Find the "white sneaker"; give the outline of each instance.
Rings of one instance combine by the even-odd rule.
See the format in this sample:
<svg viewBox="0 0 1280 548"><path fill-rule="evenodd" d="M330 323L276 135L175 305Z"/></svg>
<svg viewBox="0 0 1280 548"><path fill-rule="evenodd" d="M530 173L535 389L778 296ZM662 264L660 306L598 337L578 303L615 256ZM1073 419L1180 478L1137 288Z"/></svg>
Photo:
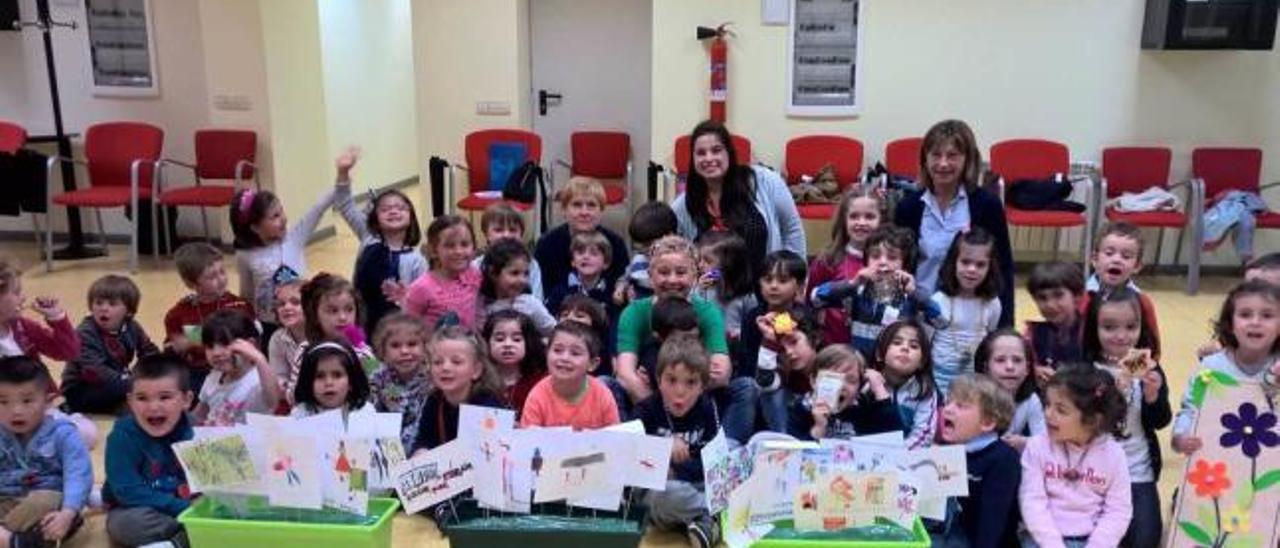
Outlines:
<svg viewBox="0 0 1280 548"><path fill-rule="evenodd" d="M176 548L176 546L173 542L169 541L162 541L158 542L155 542L139 546L138 548Z"/></svg>

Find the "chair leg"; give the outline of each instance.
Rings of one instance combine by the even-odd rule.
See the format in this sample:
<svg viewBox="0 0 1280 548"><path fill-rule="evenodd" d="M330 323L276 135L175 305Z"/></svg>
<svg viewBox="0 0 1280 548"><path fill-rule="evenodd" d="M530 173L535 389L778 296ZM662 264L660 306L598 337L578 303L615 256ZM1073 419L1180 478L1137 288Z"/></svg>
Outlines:
<svg viewBox="0 0 1280 548"><path fill-rule="evenodd" d="M1053 260L1057 261L1059 257L1059 252L1062 230L1053 230Z"/></svg>
<svg viewBox="0 0 1280 548"><path fill-rule="evenodd" d="M1178 229L1178 235L1175 250L1174 261L1174 265L1181 264L1180 256L1183 248L1185 235L1188 228L1185 224L1182 228Z"/></svg>
<svg viewBox="0 0 1280 548"><path fill-rule="evenodd" d="M207 242L211 241L211 234L207 214L206 208L201 207L199 208L201 216L203 232L205 241Z"/></svg>
<svg viewBox="0 0 1280 548"><path fill-rule="evenodd" d="M37 213L31 213L31 218L33 229L33 233L35 240L38 249L42 247L42 238L41 238L43 230L41 228L38 222Z"/></svg>
<svg viewBox="0 0 1280 548"><path fill-rule="evenodd" d="M105 225L103 221L101 210L100 208L94 208L96 222L99 234L99 243L103 250L104 256L109 255L109 247L107 241L105 230Z"/></svg>
<svg viewBox="0 0 1280 548"><path fill-rule="evenodd" d="M1156 249L1154 260L1152 261L1153 266L1159 266L1162 256L1162 247L1165 231L1163 227L1160 227L1157 234Z"/></svg>
<svg viewBox="0 0 1280 548"><path fill-rule="evenodd" d="M159 236L162 233L160 220L158 216L159 208L154 197L151 202L152 248L152 258L157 258L161 256L161 244Z"/></svg>

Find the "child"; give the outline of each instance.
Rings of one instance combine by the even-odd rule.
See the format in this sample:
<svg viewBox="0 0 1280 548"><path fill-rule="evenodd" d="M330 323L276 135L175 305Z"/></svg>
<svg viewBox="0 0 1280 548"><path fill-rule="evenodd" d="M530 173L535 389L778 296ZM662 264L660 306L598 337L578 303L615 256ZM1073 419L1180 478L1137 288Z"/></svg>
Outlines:
<svg viewBox="0 0 1280 548"><path fill-rule="evenodd" d="M1139 294L1121 286L1108 294L1095 296L1092 300L1085 319L1084 348L1085 358L1115 377L1126 404L1123 429L1117 438L1127 457L1132 488L1133 520L1125 537L1125 546L1154 547L1159 544L1162 530L1157 484L1161 467L1161 454L1155 432L1171 423L1172 414L1164 374L1158 363L1139 352L1150 351L1151 334L1145 331Z"/></svg>
<svg viewBox="0 0 1280 548"><path fill-rule="evenodd" d="M75 329L57 297L52 295L35 297L32 308L44 319L44 323L23 316L22 311L26 304L22 289L21 271L7 259L0 257L0 357L17 356L27 356L38 359L43 355L55 360L66 361L73 359L79 354L81 343ZM51 391L56 392L58 388L50 386Z"/></svg>
<svg viewBox="0 0 1280 548"><path fill-rule="evenodd" d="M68 363L63 372L63 391L68 407L75 412L114 414L124 402L128 391L129 368L135 359L158 353L158 349L135 319L141 295L137 286L127 276L107 275L98 279L90 286L87 299L91 314L76 328L81 344L81 353Z"/></svg>
<svg viewBox="0 0 1280 548"><path fill-rule="evenodd" d="M1027 287L1044 321L1030 321L1026 323L1025 336L1031 343L1033 351L1033 368L1037 385L1043 387L1052 375L1058 364L1080 362L1083 358L1081 342L1083 330L1081 308L1084 291L1083 274L1076 264L1057 261L1036 264L1033 268L1028 281Z"/></svg>
<svg viewBox="0 0 1280 548"><path fill-rule="evenodd" d="M495 366L501 381L505 398L519 414L530 392L537 383L547 376L546 353L542 335L529 317L514 310L502 310L491 315L487 318L483 333L484 338L487 342L490 359Z"/></svg>
<svg viewBox="0 0 1280 548"><path fill-rule="evenodd" d="M277 272L283 265L301 277L307 274L305 250L306 244L325 213L334 202L337 187L351 184L350 180L337 179L334 188L323 193L312 207L292 226L288 226L284 208L275 194L250 188L235 193L230 211L230 223L235 237L234 246L237 251L237 266L239 278L239 294L251 301L265 332L274 331L275 321L272 304L274 295L273 284Z"/></svg>
<svg viewBox="0 0 1280 548"><path fill-rule="evenodd" d="M989 334L979 345L975 353L975 371L989 376L1015 401L1012 416L1006 428L999 429L1004 442L1018 451L1022 451L1029 436L1043 434L1046 428L1042 401L1036 393L1036 382L1030 371L1030 350L1028 341L1011 328L1003 328Z"/></svg>
<svg viewBox="0 0 1280 548"><path fill-rule="evenodd" d="M290 402L301 362L303 347L307 343L306 330L306 321L302 304L302 292L303 280L298 279L291 270L281 270L275 281L274 311L279 327L270 337L268 343L268 358L273 370L280 381L283 393Z"/></svg>
<svg viewBox="0 0 1280 548"><path fill-rule="evenodd" d="M0 358L0 546L49 546L71 536L83 522L79 514L87 502L93 483L93 472L89 453L72 421L49 415L51 380L46 369L37 359L25 356Z"/></svg>
<svg viewBox="0 0 1280 548"><path fill-rule="evenodd" d="M572 294L584 294L600 303L605 307L607 315L611 320L616 320L618 312L611 299L613 288L605 273L609 268L613 252L608 238L598 232L579 232L572 237L571 246L572 268L565 282L549 288L546 303L553 314L557 314L565 298Z"/></svg>
<svg viewBox="0 0 1280 548"><path fill-rule="evenodd" d="M657 363L658 393L638 405L638 415L648 435L673 438L669 478L664 491L650 491L646 496L649 524L661 529L685 531L692 546L706 548L717 545L719 541L719 528L705 506L703 466L700 454L702 448L718 434L720 427L715 405L703 394L710 377L708 357L697 336L688 334L677 334L670 337L662 344Z"/></svg>
<svg viewBox="0 0 1280 548"><path fill-rule="evenodd" d="M927 308L930 303L920 303L915 296L914 277L908 272L914 269L914 235L908 230L892 226L884 226L870 233L865 243L864 256L868 264L851 280L837 280L820 285L811 292L811 303L816 308L844 307L848 317L850 336L853 346L868 357L873 356L877 338L887 325L898 319L912 319L922 312L926 320L936 315Z"/></svg>
<svg viewBox="0 0 1280 548"><path fill-rule="evenodd" d="M369 381L354 350L343 341L324 340L307 348L304 353L294 393L294 406L289 416L296 418L302 418L333 410L341 410L344 420L352 413L371 413L376 411L370 396Z"/></svg>
<svg viewBox="0 0 1280 548"><path fill-rule="evenodd" d="M885 328L878 338L874 353L873 368L882 374L897 406L906 436L906 445L908 449L924 448L932 445L937 427L938 397L932 370L930 342L922 325L914 320L898 320Z"/></svg>
<svg viewBox="0 0 1280 548"><path fill-rule="evenodd" d="M575 322L565 322L556 326L549 341L547 363L549 374L530 391L521 413L520 427L537 427L571 426L576 430L592 430L619 423L618 409L610 391L604 383L588 374L600 361L600 343L591 329Z"/></svg>
<svg viewBox="0 0 1280 548"><path fill-rule="evenodd" d="M486 244L490 246L499 240L505 238L513 238L523 243L526 228L523 216L509 203L500 201L486 207L481 218L481 230L485 237ZM529 291L535 298L541 301L545 299L544 289L542 283L542 272L537 260L530 259L528 269ZM484 254L473 259L473 266L481 268Z"/></svg>
<svg viewBox="0 0 1280 548"><path fill-rule="evenodd" d="M338 276L322 272L301 287L301 293L306 337L308 341L338 340L351 346L367 376L378 368L378 360L368 345L366 335L359 326L363 315L363 305L353 285L348 281Z"/></svg>
<svg viewBox="0 0 1280 548"><path fill-rule="evenodd" d="M620 237L600 224L605 202L605 192L600 181L587 177L571 177L556 195L566 219L565 223L545 234L538 240L534 255L542 270L542 286L546 291L568 282L572 261L571 245L573 236L580 233L598 232L604 235L609 243L611 252L603 278L612 281L622 275L629 260L626 244Z"/></svg>
<svg viewBox="0 0 1280 548"><path fill-rule="evenodd" d="M1122 221L1103 226L1098 235L1092 263L1095 272L1086 283L1085 287L1087 294L1081 306L1083 310L1089 308L1089 301L1096 295L1105 295L1121 287L1125 287L1138 294L1142 308L1142 317L1147 331L1151 337L1151 357L1158 361L1160 357L1160 345L1159 330L1154 305L1147 295L1141 293L1133 279L1141 270L1144 243L1140 228Z"/></svg>
<svg viewBox="0 0 1280 548"><path fill-rule="evenodd" d="M612 361L615 354L615 337L610 337L612 323L609 318L603 304L584 294L571 294L561 303L557 318L560 323L567 320L577 322L590 327L604 344L601 356L601 363L594 372L597 376L604 375L612 375L613 369Z"/></svg>
<svg viewBox="0 0 1280 548"><path fill-rule="evenodd" d="M504 238L492 242L483 259L482 270L484 277L480 291L484 298L486 315L502 310L516 310L530 317L541 332L548 335L555 325L556 320L542 301L529 293L528 285L531 256L523 243L511 238Z"/></svg>
<svg viewBox="0 0 1280 548"><path fill-rule="evenodd" d="M694 293L706 300L721 306L730 345L735 344L740 337L742 317L757 306L753 280L751 275L746 243L733 233L725 231L710 231L701 235L697 242L699 252L701 276Z"/></svg>
<svg viewBox="0 0 1280 548"><path fill-rule="evenodd" d="M880 227L887 214L886 205L880 190L873 184L858 184L849 188L842 197L832 221L830 243L811 263L806 295L810 293L819 286L830 281L855 279L858 273L865 265L862 251L867 239L873 231ZM851 342L846 312L838 308L831 308L823 311L822 322L825 340L832 344L847 344Z"/></svg>
<svg viewBox="0 0 1280 548"><path fill-rule="evenodd" d="M443 215L433 220L429 226L424 251L431 260L431 269L412 283L405 294L402 307L406 312L422 317L429 327L436 328L444 319L450 323L457 323L473 329L481 319L481 304L478 296L482 278L479 268L472 266L471 262L474 257L474 234L470 223L462 217L455 215Z"/></svg>
<svg viewBox="0 0 1280 548"><path fill-rule="evenodd" d="M678 222L674 212L665 202L647 202L639 207L632 215L628 228L628 233L632 241L633 256L623 275L616 280L613 301L620 308L632 301L652 296L653 289L648 276L649 260L647 253L650 246L662 237L677 234Z"/></svg>
<svg viewBox="0 0 1280 548"><path fill-rule="evenodd" d="M1229 292L1214 325L1215 337L1223 349L1200 360L1199 369L1188 377L1188 385L1173 427L1172 447L1181 454L1190 455L1202 448L1203 440L1192 434L1199 408L1193 403L1192 395L1196 379L1207 370L1224 373L1235 379L1260 381L1271 391L1280 387L1280 326L1280 287L1261 280L1253 280L1239 284Z"/></svg>
<svg viewBox="0 0 1280 548"><path fill-rule="evenodd" d="M195 242L182 245L177 249L174 261L181 279L191 292L171 307L164 317L165 337L164 345L182 355L191 368L190 383L198 389L209 370L203 347L199 339L199 327L207 316L218 310L226 309L239 311L251 317L256 317L251 303L228 291L228 279L224 266L222 253L215 247L205 242Z"/></svg>
<svg viewBox="0 0 1280 548"><path fill-rule="evenodd" d="M279 383L271 367L254 342L259 338L252 319L236 311L217 311L202 324L202 341L212 370L203 384L195 413L198 424L204 426L231 426L244 424L246 413L271 413L281 399Z"/></svg>
<svg viewBox="0 0 1280 548"><path fill-rule="evenodd" d="M413 204L403 192L395 189L385 190L372 197L368 212L362 215L356 207L352 194L350 172L360 157L357 149L349 149L336 159L338 185L335 198L336 207L361 244L352 278L367 310L362 327L371 334L381 318L397 309L395 301L403 294L403 288L426 272L428 268L427 262L418 247L421 239L421 230Z"/></svg>
<svg viewBox="0 0 1280 548"><path fill-rule="evenodd" d="M1274 285L1280 285L1280 252L1272 252L1254 259L1245 266L1244 280L1248 281L1259 279L1263 280Z"/></svg>
<svg viewBox="0 0 1280 548"><path fill-rule="evenodd" d="M188 365L179 357L161 354L140 359L134 369L128 399L129 413L117 418L106 444L106 480L102 488L102 496L109 508L106 524L107 534L113 542L127 546L140 546L167 541L180 548L189 546L184 528L175 518L190 505L190 495L184 473L172 449L172 444L193 439L194 431L186 411L192 404L193 395L190 389Z"/></svg>
<svg viewBox="0 0 1280 548"><path fill-rule="evenodd" d="M760 294L762 301L744 315L740 324L740 338L735 349L734 373L753 378L760 392L760 410L767 428L776 432L789 431L787 417L790 398L809 392L806 374L786 376L786 370L780 367L779 352L782 348L782 342L773 331L773 318L785 313L805 324L804 317L813 322L812 312L800 302L808 269L803 257L789 250L779 250L766 255L760 282ZM814 337L805 340L810 343L817 342L821 347L820 333L801 330ZM783 383L784 375L793 382Z"/></svg>
<svg viewBox="0 0 1280 548"><path fill-rule="evenodd" d="M1045 390L1047 433L1031 437L1021 457L1022 477L1018 495L1020 511L1028 532L1022 546L1065 546L1069 548L1119 546L1132 517L1130 482L1125 451L1112 435L1123 422L1125 404L1112 376L1088 364L1058 368Z"/></svg>
<svg viewBox="0 0 1280 548"><path fill-rule="evenodd" d="M812 364L790 364L799 370L807 372L811 385L816 387L818 374L823 371L837 372L843 379L835 406L829 402L819 400L815 392L811 392L792 403L789 433L800 439L849 439L855 436L902 430L896 407L882 375L878 371L866 369L863 357L847 345L829 345L811 357Z"/></svg>
<svg viewBox="0 0 1280 548"><path fill-rule="evenodd" d="M372 403L378 412L400 413L403 417L401 436L403 447L412 447L422 407L430 387L427 352L430 335L430 331L421 319L401 312L394 312L380 320L373 337L373 346L381 365L369 378Z"/></svg>
<svg viewBox="0 0 1280 548"><path fill-rule="evenodd" d="M1017 496L1021 478L1018 453L998 437L998 432L1008 429L1015 408L1008 392L986 375L961 375L952 381L946 404L941 411L942 421L939 434L940 444L964 444L969 481L968 496L957 498L958 513L950 516L942 539L934 538L935 546L969 546L980 547L1017 546L1018 515Z"/></svg>
<svg viewBox="0 0 1280 548"><path fill-rule="evenodd" d="M466 404L500 408L507 408L501 398L501 386L495 369L489 364L484 343L463 326L447 326L437 331L431 340L429 354L431 362L430 368L431 388L422 410L416 438L411 454L433 449L456 438L461 404Z"/></svg>
<svg viewBox="0 0 1280 548"><path fill-rule="evenodd" d="M1000 286L1002 278L994 253L995 239L979 226L959 233L955 237L940 270L938 291L934 293L931 300L939 315L932 323L936 326L932 343L935 380L940 394L947 393L950 381L956 375L974 371L973 356L976 347L988 333L997 329L1001 315Z"/></svg>

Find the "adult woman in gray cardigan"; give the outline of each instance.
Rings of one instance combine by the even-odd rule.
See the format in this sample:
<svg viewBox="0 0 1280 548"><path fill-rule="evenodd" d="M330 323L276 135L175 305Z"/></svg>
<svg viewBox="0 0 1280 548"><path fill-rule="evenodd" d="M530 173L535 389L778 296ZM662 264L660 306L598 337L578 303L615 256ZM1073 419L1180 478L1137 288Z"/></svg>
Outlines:
<svg viewBox="0 0 1280 548"><path fill-rule="evenodd" d="M766 254L781 249L787 249L806 257L806 239L797 209L785 183L776 172L763 167L739 165L727 128L718 122L704 121L696 126L691 135L691 167L687 176L685 192L671 203L678 219L678 231L681 236L693 240L703 233L713 230L729 230L749 243L749 261L753 275L761 270Z"/></svg>
<svg viewBox="0 0 1280 548"><path fill-rule="evenodd" d="M981 227L994 236L994 253L1002 279L1000 298L1002 307L999 325L1005 328L1012 325L1014 314L1012 252L1003 205L997 196L979 187L982 158L972 131L963 121L945 120L932 126L924 137L920 153L920 184L924 191L906 196L897 205L894 220L895 225L914 231L918 240L916 280L921 296L928 299L939 286L938 278L943 260L956 234L973 226Z"/></svg>

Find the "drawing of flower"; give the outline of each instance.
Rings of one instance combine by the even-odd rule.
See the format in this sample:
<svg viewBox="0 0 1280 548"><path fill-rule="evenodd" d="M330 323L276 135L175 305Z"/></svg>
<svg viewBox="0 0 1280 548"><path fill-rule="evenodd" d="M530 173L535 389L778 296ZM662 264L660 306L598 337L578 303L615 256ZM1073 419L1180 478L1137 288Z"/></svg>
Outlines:
<svg viewBox="0 0 1280 548"><path fill-rule="evenodd" d="M1227 474L1225 462L1209 462L1203 459L1198 459L1195 464L1193 469L1187 476L1187 481L1195 487L1196 496L1211 498L1218 498L1233 484Z"/></svg>
<svg viewBox="0 0 1280 548"><path fill-rule="evenodd" d="M1237 505L1233 505L1224 512L1222 519L1222 529L1224 533L1248 533L1251 527L1250 514L1247 510Z"/></svg>
<svg viewBox="0 0 1280 548"><path fill-rule="evenodd" d="M1280 436L1272 430L1277 425L1277 417L1274 413L1266 412L1259 414L1256 406L1252 403L1243 403L1238 410L1238 414L1225 413L1221 418L1221 424L1228 431L1221 435L1219 442L1225 449L1240 445L1244 455L1251 459L1256 459L1261 451L1261 446L1274 447L1280 444Z"/></svg>

